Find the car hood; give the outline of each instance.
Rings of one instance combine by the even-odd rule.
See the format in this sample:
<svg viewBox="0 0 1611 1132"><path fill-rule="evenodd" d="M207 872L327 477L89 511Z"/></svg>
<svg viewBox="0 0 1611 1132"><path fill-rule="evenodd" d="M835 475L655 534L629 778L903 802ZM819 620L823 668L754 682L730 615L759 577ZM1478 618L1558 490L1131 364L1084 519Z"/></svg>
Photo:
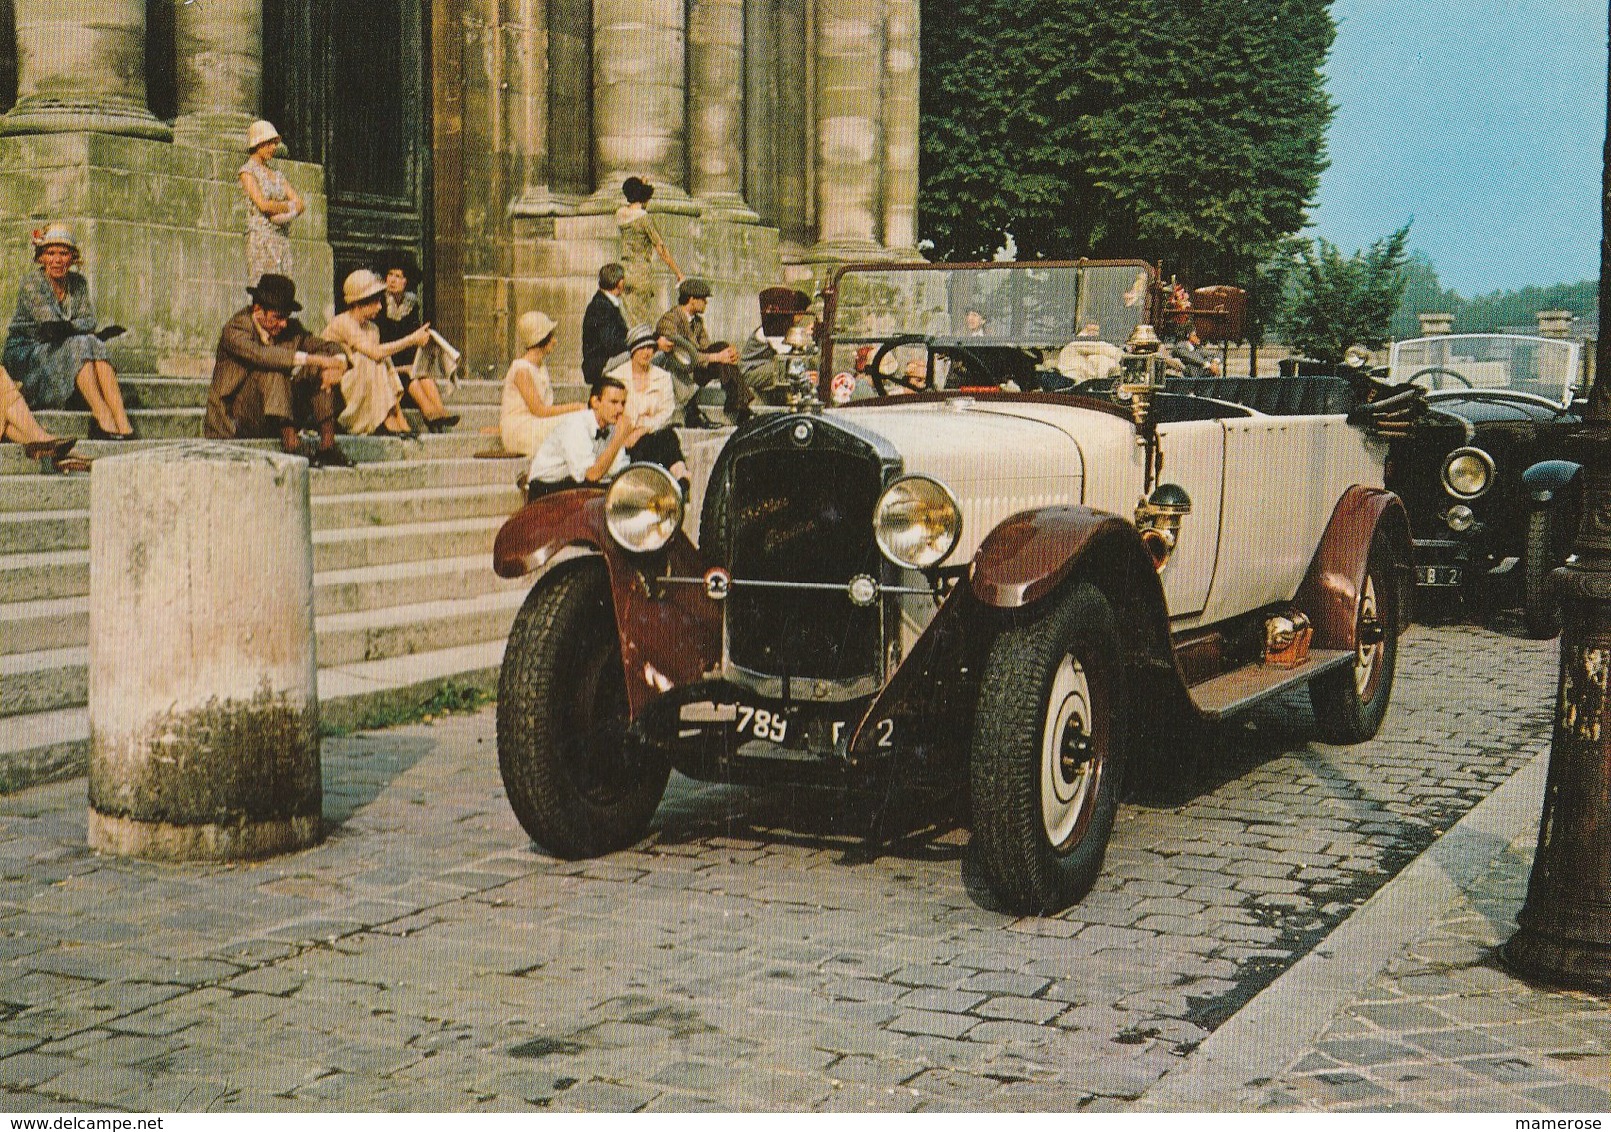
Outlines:
<svg viewBox="0 0 1611 1132"><path fill-rule="evenodd" d="M1435 413L1443 414L1475 424L1534 422L1548 422L1560 419L1563 415L1558 411L1541 404L1528 401L1476 396L1457 396L1430 401L1430 408Z"/></svg>
<svg viewBox="0 0 1611 1132"><path fill-rule="evenodd" d="M1108 415L1053 406L1021 405L1006 402L965 404L952 399L907 406L871 406L830 414L861 430L881 435L901 456L905 472L928 474L946 485L958 499L963 515L963 538L950 560L961 563L973 554L985 534L1012 513L1036 507L1082 502L1085 459L1073 433L1083 425L1118 436L1129 432L1129 422Z"/></svg>

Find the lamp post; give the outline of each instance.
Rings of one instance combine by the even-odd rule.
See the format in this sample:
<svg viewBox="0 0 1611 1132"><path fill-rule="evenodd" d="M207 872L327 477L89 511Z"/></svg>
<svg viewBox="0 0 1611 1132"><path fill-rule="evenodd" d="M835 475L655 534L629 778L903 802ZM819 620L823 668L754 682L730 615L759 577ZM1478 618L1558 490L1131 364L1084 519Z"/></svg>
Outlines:
<svg viewBox="0 0 1611 1132"><path fill-rule="evenodd" d="M1539 839L1525 904L1518 917L1519 930L1500 950L1505 963L1524 976L1550 985L1611 992L1611 444L1611 216L1611 101L1608 97L1607 131L1602 178L1602 225L1596 375L1581 433L1575 439L1583 466L1582 515L1570 563L1554 572L1564 608L1556 712Z"/></svg>

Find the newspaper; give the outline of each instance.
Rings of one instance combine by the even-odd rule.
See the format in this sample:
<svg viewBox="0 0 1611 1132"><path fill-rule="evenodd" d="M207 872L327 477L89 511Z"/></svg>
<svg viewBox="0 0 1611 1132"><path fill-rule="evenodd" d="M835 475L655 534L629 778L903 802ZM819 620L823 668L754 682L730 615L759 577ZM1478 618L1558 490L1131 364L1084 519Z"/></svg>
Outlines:
<svg viewBox="0 0 1611 1132"><path fill-rule="evenodd" d="M427 342L418 348L413 365L413 375L414 379L433 378L437 383L444 398L455 391L462 357L461 352L453 346L434 329L429 329Z"/></svg>

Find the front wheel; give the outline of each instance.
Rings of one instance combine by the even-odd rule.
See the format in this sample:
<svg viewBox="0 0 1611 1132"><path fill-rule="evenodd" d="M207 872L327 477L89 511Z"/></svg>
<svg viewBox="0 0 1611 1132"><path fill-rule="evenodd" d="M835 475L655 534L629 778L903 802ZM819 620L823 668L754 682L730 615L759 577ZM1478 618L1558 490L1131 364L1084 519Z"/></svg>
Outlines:
<svg viewBox="0 0 1611 1132"><path fill-rule="evenodd" d="M1556 508L1534 510L1528 514L1523 560L1523 624L1528 637L1545 640L1558 635L1561 630L1561 613L1559 600L1551 576L1554 569L1563 564L1568 552L1561 530L1566 525Z"/></svg>
<svg viewBox="0 0 1611 1132"><path fill-rule="evenodd" d="M1356 603L1355 652L1352 664L1326 672L1310 683L1309 690L1320 737L1324 742L1341 745L1362 742L1376 735L1388 707L1395 673L1399 618L1391 549L1381 536L1375 537L1370 548L1365 577Z"/></svg>
<svg viewBox="0 0 1611 1132"><path fill-rule="evenodd" d="M499 765L507 796L520 823L533 840L557 856L574 859L595 856L631 845L644 835L670 776L666 761L628 740L629 710L608 574L602 563L592 560L550 574L536 582L513 624L500 675L497 721Z"/></svg>
<svg viewBox="0 0 1611 1132"><path fill-rule="evenodd" d="M1094 586L1080 583L1062 595L1037 620L1004 630L992 645L983 671L971 755L973 833L988 884L998 899L1014 912L1047 915L1082 899L1097 878L1114 821L1130 737L1127 690L1115 617L1107 598Z"/></svg>

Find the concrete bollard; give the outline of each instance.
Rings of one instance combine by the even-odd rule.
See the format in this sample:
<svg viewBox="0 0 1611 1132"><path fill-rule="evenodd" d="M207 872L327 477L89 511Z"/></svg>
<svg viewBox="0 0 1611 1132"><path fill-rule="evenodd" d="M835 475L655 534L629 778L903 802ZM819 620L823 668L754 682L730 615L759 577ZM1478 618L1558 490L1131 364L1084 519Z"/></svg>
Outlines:
<svg viewBox="0 0 1611 1132"><path fill-rule="evenodd" d="M191 442L95 460L92 471L89 711L91 735L88 838L91 847L116 854L175 860L213 860L257 857L301 848L320 840L322 813L307 463L299 458L216 443Z"/></svg>

